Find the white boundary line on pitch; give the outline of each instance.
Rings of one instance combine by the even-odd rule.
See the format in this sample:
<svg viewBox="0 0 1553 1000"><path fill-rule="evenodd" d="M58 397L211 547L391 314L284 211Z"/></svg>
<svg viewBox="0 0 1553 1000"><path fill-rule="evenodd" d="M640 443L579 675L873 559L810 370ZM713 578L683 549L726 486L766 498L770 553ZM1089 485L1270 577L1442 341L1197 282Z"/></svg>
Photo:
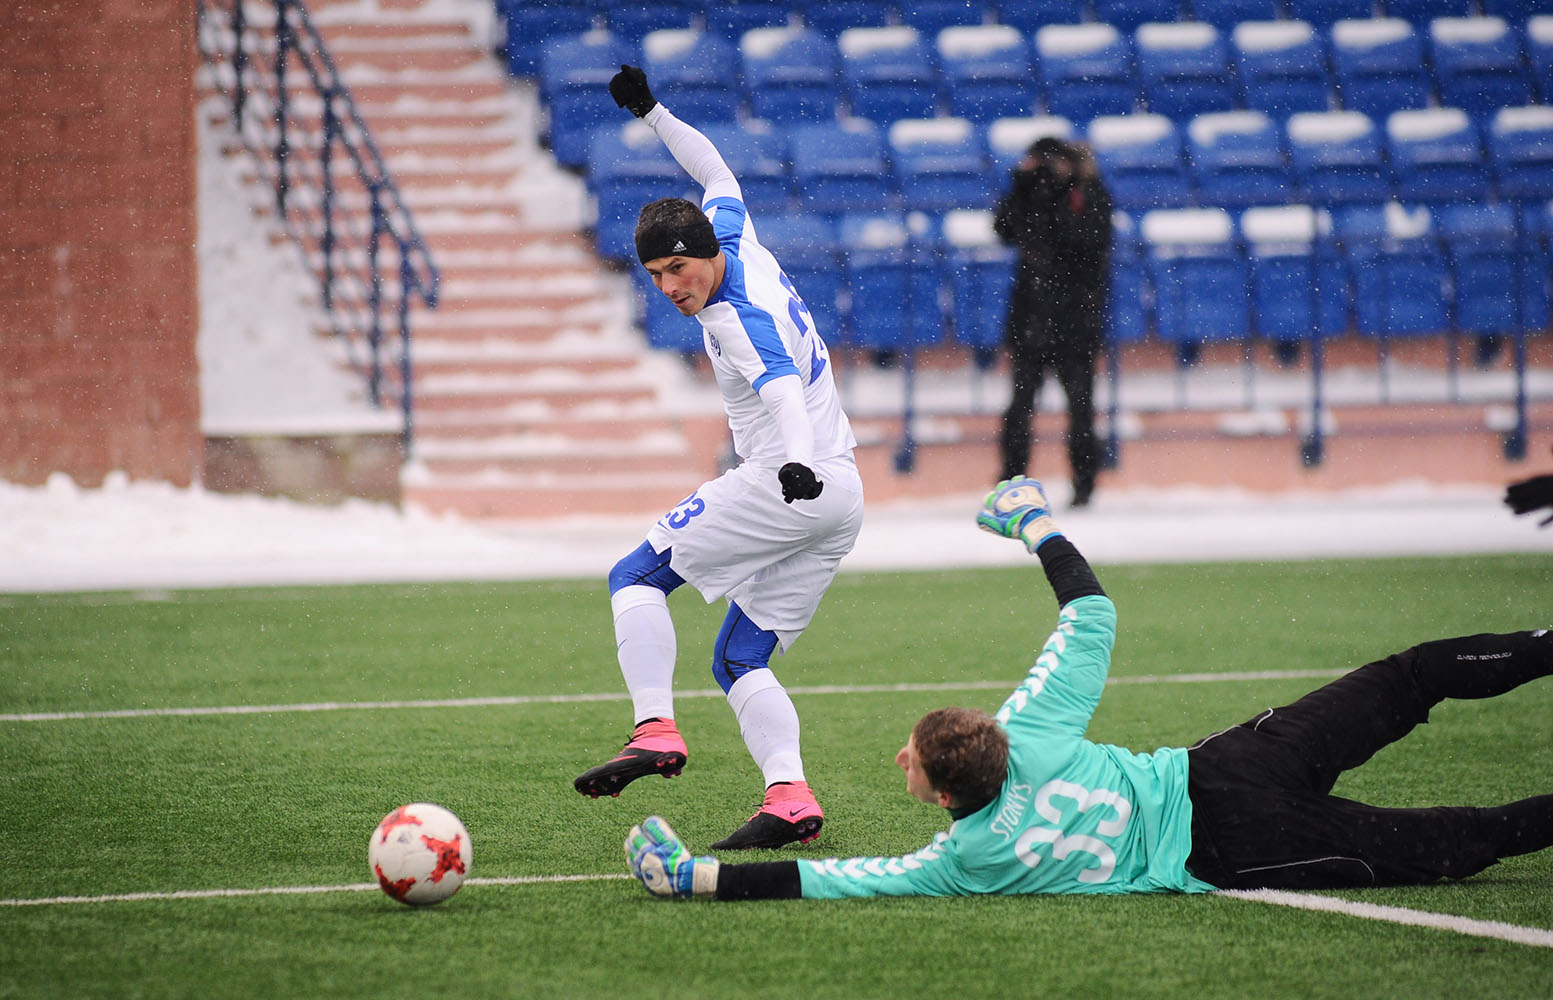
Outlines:
<svg viewBox="0 0 1553 1000"><path fill-rule="evenodd" d="M97 719L195 716L211 716L362 710L460 708L626 701L630 696L623 692L487 697L456 699L354 702L326 702L268 705L188 707L0 714L0 722L40 722ZM992 690L1013 690L1020 681L994 681L802 686L787 688L790 695L835 695ZM1334 677L1345 671L1317 670L1309 671L1262 671L1219 673L1196 673L1109 678L1108 685L1233 682ZM725 698L720 689L675 691L675 698Z"/></svg>
<svg viewBox="0 0 1553 1000"><path fill-rule="evenodd" d="M1273 890L1218 890L1214 895L1268 904L1443 931L1477 937L1490 938L1532 947L1553 948L1553 930L1354 901L1338 897ZM0 899L0 908L251 897L262 896L311 895L339 892L362 892L380 889L375 882L346 885L166 891L90 896ZM468 885L521 885L623 880L633 878L628 874L604 874L475 878L465 880Z"/></svg>
<svg viewBox="0 0 1553 1000"><path fill-rule="evenodd" d="M347 885L220 889L130 893L93 896L63 896L59 897L0 899L0 907L19 907L53 905L94 904L121 902L161 901L285 895L309 895L340 892L357 892L381 889L378 883L359 883ZM629 873L609 874L472 878L465 879L464 885L515 885L632 879Z"/></svg>
<svg viewBox="0 0 1553 1000"><path fill-rule="evenodd" d="M1416 910L1400 907L1359 902L1342 898L1270 889L1254 890L1220 890L1215 894L1256 902L1392 923L1447 931L1470 936L1498 939L1512 943L1553 949L1553 930Z"/></svg>

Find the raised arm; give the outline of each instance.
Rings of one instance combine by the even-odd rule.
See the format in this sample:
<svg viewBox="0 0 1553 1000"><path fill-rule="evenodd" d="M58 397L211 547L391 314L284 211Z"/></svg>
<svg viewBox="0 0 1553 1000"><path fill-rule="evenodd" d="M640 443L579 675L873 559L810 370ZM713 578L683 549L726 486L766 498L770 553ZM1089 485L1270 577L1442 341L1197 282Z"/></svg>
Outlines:
<svg viewBox="0 0 1553 1000"><path fill-rule="evenodd" d="M1020 540L1038 557L1060 607L1058 623L1026 677L995 715L1015 740L1018 730L1083 735L1103 692L1116 634L1116 611L1083 555L1057 528L1039 481L1022 477L1000 483L987 497L977 518L980 528L1004 537Z"/></svg>
<svg viewBox="0 0 1553 1000"><path fill-rule="evenodd" d="M742 201L742 194L736 179L711 141L693 127L677 119L652 96L644 71L637 67L622 64L621 70L610 81L610 93L618 105L625 108L652 127L679 164L705 191L703 204L719 197L732 197Z"/></svg>

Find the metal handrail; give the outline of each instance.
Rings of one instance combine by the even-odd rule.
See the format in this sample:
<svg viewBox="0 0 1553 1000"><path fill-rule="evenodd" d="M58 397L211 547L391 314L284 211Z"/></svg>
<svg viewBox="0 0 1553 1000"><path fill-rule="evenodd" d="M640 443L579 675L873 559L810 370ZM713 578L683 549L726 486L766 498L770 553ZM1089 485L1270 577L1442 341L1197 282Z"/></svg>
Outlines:
<svg viewBox="0 0 1553 1000"><path fill-rule="evenodd" d="M200 53L215 72L218 88L232 100L232 120L266 180L274 186L276 211L315 274L332 329L343 340L350 363L366 377L369 401L377 408L396 401L403 415L402 442L406 456L410 453L414 425L409 312L413 295L431 309L438 305L440 274L373 138L302 0L198 0ZM396 344L385 344L384 240L388 240L397 259ZM342 206L343 186L366 198L366 219L352 218ZM269 31L254 24L251 7L273 7ZM336 170L336 151L344 151L350 168ZM295 79L293 63L303 71L306 82Z"/></svg>

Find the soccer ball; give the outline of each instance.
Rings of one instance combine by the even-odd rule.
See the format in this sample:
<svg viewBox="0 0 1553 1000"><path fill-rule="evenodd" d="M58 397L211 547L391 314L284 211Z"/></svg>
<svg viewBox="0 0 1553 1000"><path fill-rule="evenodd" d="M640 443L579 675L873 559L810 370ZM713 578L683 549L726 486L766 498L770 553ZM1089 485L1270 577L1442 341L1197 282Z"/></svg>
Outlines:
<svg viewBox="0 0 1553 1000"><path fill-rule="evenodd" d="M369 842L368 861L372 872L384 893L405 904L415 906L432 905L453 895L467 876L473 855L469 835L459 818L448 810L434 804L417 802L402 806L389 813L378 825Z"/></svg>

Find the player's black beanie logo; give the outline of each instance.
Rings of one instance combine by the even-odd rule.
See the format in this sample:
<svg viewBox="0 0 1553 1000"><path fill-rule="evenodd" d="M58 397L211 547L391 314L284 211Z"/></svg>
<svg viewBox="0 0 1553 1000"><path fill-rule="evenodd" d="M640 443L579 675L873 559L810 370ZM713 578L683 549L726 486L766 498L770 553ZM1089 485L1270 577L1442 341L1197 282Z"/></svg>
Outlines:
<svg viewBox="0 0 1553 1000"><path fill-rule="evenodd" d="M666 198L649 204L642 209L635 233L635 244L639 259L642 263L662 257L677 256L700 258L714 258L719 252L718 240L710 221L697 205L683 198Z"/></svg>

